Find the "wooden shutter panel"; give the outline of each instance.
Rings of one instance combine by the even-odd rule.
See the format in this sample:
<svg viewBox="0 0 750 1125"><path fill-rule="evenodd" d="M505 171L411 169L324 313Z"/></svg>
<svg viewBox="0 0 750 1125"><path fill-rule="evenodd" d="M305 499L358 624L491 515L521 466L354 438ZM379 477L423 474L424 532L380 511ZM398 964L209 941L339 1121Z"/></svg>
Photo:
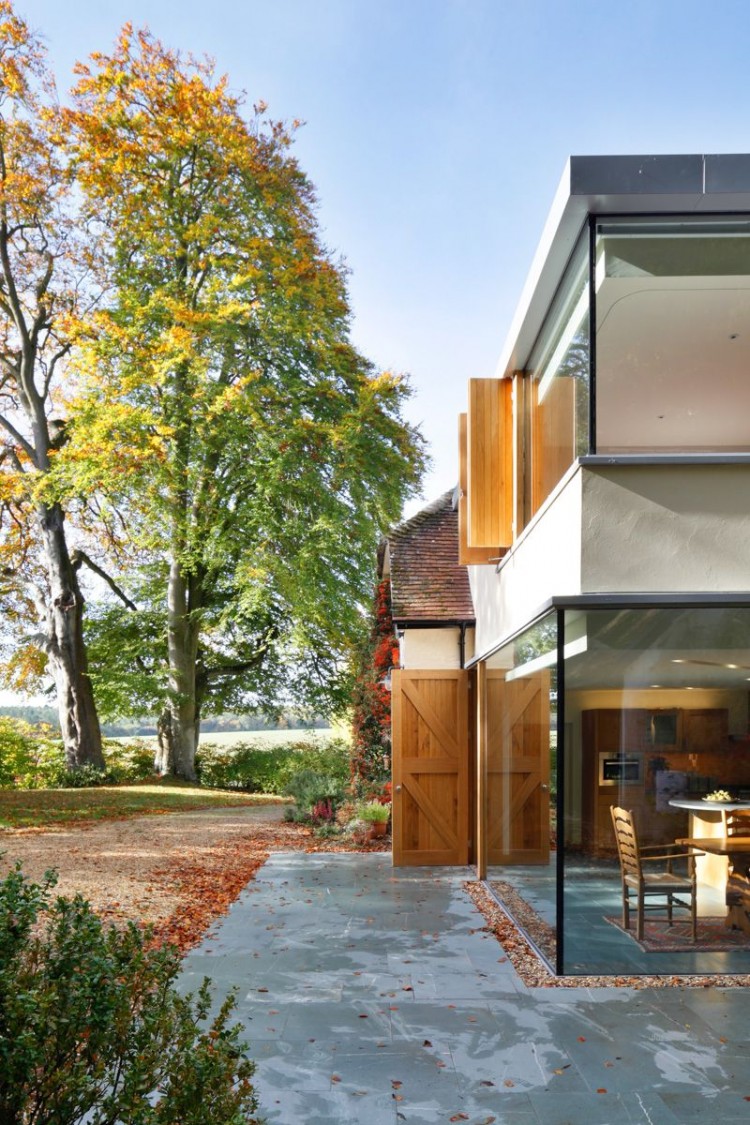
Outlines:
<svg viewBox="0 0 750 1125"><path fill-rule="evenodd" d="M467 475L465 492L467 497L467 547L474 548L500 547L507 550L513 540L513 466L512 381L502 379L470 379L469 384L469 405L467 427Z"/></svg>
<svg viewBox="0 0 750 1125"><path fill-rule="evenodd" d="M460 414L459 419L459 494L458 511L459 565L481 565L495 561L506 552L498 545L486 547L470 547L468 543L468 498L467 494L468 472L468 414Z"/></svg>

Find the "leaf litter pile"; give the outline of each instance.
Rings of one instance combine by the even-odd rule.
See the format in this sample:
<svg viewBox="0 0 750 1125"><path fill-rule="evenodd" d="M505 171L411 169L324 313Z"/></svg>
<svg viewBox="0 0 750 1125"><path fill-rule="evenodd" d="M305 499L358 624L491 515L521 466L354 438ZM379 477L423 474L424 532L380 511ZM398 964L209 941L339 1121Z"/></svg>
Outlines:
<svg viewBox="0 0 750 1125"><path fill-rule="evenodd" d="M388 850L389 842L356 847L336 840L318 840L307 827L283 821L283 809L279 805L239 809L231 808L102 822L68 824L47 829L5 830L0 835L0 875L20 860L25 875L38 881L49 867L58 871L57 892L63 895L83 894L103 918L118 925L130 920L153 925L158 939L176 943L183 954L199 942L209 925L227 909L273 850L323 851Z"/></svg>

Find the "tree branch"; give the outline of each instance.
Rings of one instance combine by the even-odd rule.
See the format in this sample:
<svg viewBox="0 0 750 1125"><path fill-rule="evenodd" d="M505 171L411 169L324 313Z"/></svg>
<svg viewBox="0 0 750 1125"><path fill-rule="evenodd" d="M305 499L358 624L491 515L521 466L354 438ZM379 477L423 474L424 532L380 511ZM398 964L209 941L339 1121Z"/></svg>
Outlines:
<svg viewBox="0 0 750 1125"><path fill-rule="evenodd" d="M214 668L204 668L202 674L206 680L214 679L226 676L239 674L246 671L257 669L262 662L263 654L261 651L253 660L224 665Z"/></svg>
<svg viewBox="0 0 750 1125"><path fill-rule="evenodd" d="M103 579L112 590L123 602L127 607L133 611L138 611L138 606L128 597L108 574L101 568L83 551L79 549L76 549L71 552L71 562L75 571L77 571L83 563L93 572Z"/></svg>
<svg viewBox="0 0 750 1125"><path fill-rule="evenodd" d="M72 345L68 342L61 346L59 350L53 355L48 367L44 382L45 392L45 397L49 390L57 363L66 355L68 354Z"/></svg>
<svg viewBox="0 0 750 1125"><path fill-rule="evenodd" d="M13 439L26 453L32 461L36 462L36 452L34 448L20 433L5 416L0 415L0 424Z"/></svg>

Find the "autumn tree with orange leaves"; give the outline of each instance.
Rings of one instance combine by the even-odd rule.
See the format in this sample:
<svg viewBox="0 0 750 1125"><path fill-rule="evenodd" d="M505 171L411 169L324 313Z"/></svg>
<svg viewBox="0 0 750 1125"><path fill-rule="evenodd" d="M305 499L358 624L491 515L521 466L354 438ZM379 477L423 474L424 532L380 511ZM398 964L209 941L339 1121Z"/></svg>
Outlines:
<svg viewBox="0 0 750 1125"><path fill-rule="evenodd" d="M55 684L61 728L70 767L88 763L103 767L100 730L89 676L83 636L83 599L78 579L76 558L69 548L65 509L49 490L50 468L56 451L64 439L64 373L72 343L71 328L90 295L85 285L87 266L73 212L65 161L56 142L57 125L54 89L39 44L7 0L0 0L0 534L0 607L5 623L3 631L6 682L22 688L31 676L49 673ZM12 634L19 640L12 653L6 650Z"/></svg>
<svg viewBox="0 0 750 1125"><path fill-rule="evenodd" d="M112 53L95 55L79 76L63 126L83 206L82 223L96 240L95 275L107 298L79 321L75 369L81 382L53 474L59 497L95 496L101 508L122 513L131 563L117 579L119 619L140 611L164 622L163 661L147 666L163 708L160 768L192 778L201 714L235 691L234 704L250 694L257 705L283 700L343 702L341 673L362 630L380 530L398 518L404 499L415 492L424 463L423 439L401 416L408 386L400 376L376 372L351 344L345 273L321 242L312 186L291 154L293 129L266 120L262 104L247 118L241 100L207 63L169 51L150 35L126 26ZM98 668L100 680L116 670L123 648L111 644L107 670Z"/></svg>

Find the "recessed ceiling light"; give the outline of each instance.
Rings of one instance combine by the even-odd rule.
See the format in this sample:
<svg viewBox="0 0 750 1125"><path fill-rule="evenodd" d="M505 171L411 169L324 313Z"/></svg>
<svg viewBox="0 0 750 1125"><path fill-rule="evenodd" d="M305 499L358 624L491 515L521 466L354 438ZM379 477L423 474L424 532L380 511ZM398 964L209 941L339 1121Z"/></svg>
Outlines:
<svg viewBox="0 0 750 1125"><path fill-rule="evenodd" d="M724 666L729 669L737 669L739 665L732 663L728 663Z"/></svg>
<svg viewBox="0 0 750 1125"><path fill-rule="evenodd" d="M678 664L682 664L686 662L684 659L674 659L670 662Z"/></svg>

